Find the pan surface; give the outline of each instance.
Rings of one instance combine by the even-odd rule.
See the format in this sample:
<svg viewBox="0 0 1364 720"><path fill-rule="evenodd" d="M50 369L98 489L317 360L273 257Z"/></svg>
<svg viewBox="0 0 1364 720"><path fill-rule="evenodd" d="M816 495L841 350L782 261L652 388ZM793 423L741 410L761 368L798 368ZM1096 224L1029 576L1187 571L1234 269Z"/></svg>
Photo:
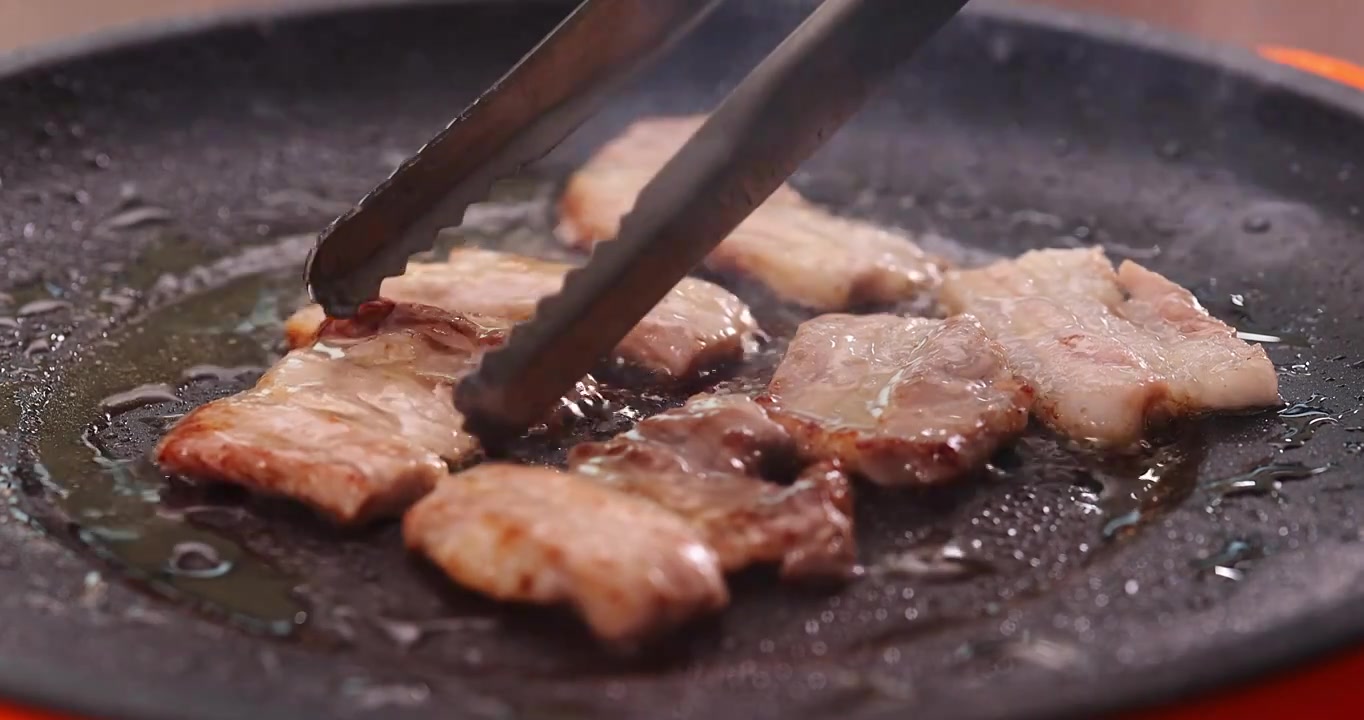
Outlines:
<svg viewBox="0 0 1364 720"><path fill-rule="evenodd" d="M1183 424L1139 458L1099 461L1034 432L984 476L942 493L904 495L859 488L858 526L866 575L840 593L794 592L759 572L736 578L734 608L637 661L601 654L564 613L498 607L456 590L401 552L394 527L338 534L285 505L165 481L140 460L170 418L192 405L242 388L274 349L280 316L301 299L297 268L314 230L380 178L546 32L564 6L504 2L386 3L288 19L238 19L12 67L0 84L0 328L0 466L6 468L0 534L0 692L105 717L901 717L1073 717L1179 697L1364 639L1364 553L1359 552L1362 339L1364 103L1348 92L1227 52L1202 49L1140 31L1050 13L984 8L954 21L901 79L795 178L807 195L839 212L946 238L929 242L967 262L1042 246L1103 244L1114 257L1134 257L1194 289L1216 315L1263 337L1281 372L1286 411ZM732 0L683 48L464 230L465 240L548 254L555 185L600 142L637 115L704 111L812 5ZM759 317L780 336L800 314L758 302ZM630 399L647 412L677 399ZM552 462L554 453L529 445L526 458Z"/></svg>

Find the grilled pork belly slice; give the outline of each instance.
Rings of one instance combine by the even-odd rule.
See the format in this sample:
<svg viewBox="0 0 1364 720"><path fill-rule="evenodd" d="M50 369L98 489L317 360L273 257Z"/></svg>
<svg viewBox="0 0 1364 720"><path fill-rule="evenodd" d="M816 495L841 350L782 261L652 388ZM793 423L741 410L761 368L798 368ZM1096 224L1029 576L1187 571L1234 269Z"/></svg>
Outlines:
<svg viewBox="0 0 1364 720"><path fill-rule="evenodd" d="M1277 373L1263 348L1240 340L1234 329L1209 314L1189 291L1158 274L1130 261L1125 261L1118 267L1118 281L1129 296L1118 312L1127 319L1157 337L1172 398L1179 403L1183 412L1231 410L1273 406L1280 402Z"/></svg>
<svg viewBox="0 0 1364 720"><path fill-rule="evenodd" d="M1001 350L971 317L954 317L945 321L884 315L824 315L801 324L761 401L772 417L793 433L805 457L840 460L848 468L881 485L929 485L947 481L980 467L1002 444L1026 428L1032 393L1027 384L1015 378Z"/></svg>
<svg viewBox="0 0 1364 720"><path fill-rule="evenodd" d="M1163 406L1167 390L1159 369L1148 361L1157 355L1156 339L1116 314L1124 299L1110 264L1099 250L1056 250L1027 253L1015 260L999 262L982 269L950 273L942 292L942 301L951 311L971 313L982 323L990 337L1001 344L1016 372L1033 386L1038 396L1034 411L1049 424L1073 438L1122 444L1140 437L1149 413Z"/></svg>
<svg viewBox="0 0 1364 720"><path fill-rule="evenodd" d="M547 468L502 464L485 464L447 478L407 513L402 524L406 545L426 556L458 584L498 599L541 604L570 603L599 637L611 644L630 646L691 618L716 611L728 604L728 593L717 558L700 533L679 516L647 500L617 491L581 475Z"/></svg>
<svg viewBox="0 0 1364 720"><path fill-rule="evenodd" d="M718 285L687 277L645 317L614 351L616 361L680 382L742 358L755 347L759 329L746 304ZM404 275L386 279L381 286L383 295L394 300L426 304L475 317L488 324L505 328L532 317L538 300L559 290L570 265L501 252L467 248L454 250L445 262L410 263ZM294 314L285 326L291 346L305 344L325 317L319 306L309 306Z"/></svg>
<svg viewBox="0 0 1364 720"><path fill-rule="evenodd" d="M448 471L447 465L463 465L479 453L478 442L462 430L463 418L453 406L453 386L474 367L484 351L502 340L500 332L469 318L426 306L377 301L363 305L354 319L327 321L314 335L309 346L292 351L266 372L252 389L199 407L176 424L157 446L156 459L166 472L237 484L259 492L285 496L307 504L339 523L349 524L398 513L431 489ZM557 413L573 410L596 394L589 377Z"/></svg>
<svg viewBox="0 0 1364 720"><path fill-rule="evenodd" d="M755 278L783 300L817 310L832 311L859 305L906 300L937 286L945 263L923 252L909 238L863 222L837 217L804 200L789 186L778 190L707 257L706 266L714 272ZM558 234L567 245L583 250L617 235L620 219L628 213L645 184L701 125L703 117L641 119L604 147L570 178L560 204L561 218Z"/></svg>
<svg viewBox="0 0 1364 720"><path fill-rule="evenodd" d="M852 501L848 478L831 463L809 467L789 486L766 481L763 476L790 466L796 448L788 433L747 396L705 396L695 397L682 407L643 420L633 429L606 442L577 445L569 454L570 469L603 485L647 499L685 518L717 554L724 571L735 571L754 564L779 563L783 577L790 579L834 579L848 577L855 563L855 543L852 532Z"/></svg>
<svg viewBox="0 0 1364 720"><path fill-rule="evenodd" d="M1015 371L1037 389L1036 412L1044 421L1073 438L1110 446L1138 441L1148 424L1174 416L1267 406L1278 403L1277 375L1262 348L1239 341L1233 329L1208 315L1187 290L1129 261L1118 274L1100 249L1039 250L980 269L951 272L943 286L942 301L952 311L970 313L979 319L989 336L1001 344Z"/></svg>
<svg viewBox="0 0 1364 720"><path fill-rule="evenodd" d="M462 416L453 408L453 382L470 371L485 348L498 341L496 332L467 318L427 307L379 302L365 304L353 320L329 321L315 334L312 345L292 351L266 372L251 390L201 406L177 423L157 446L156 459L167 472L238 484L260 492L287 496L309 505L340 523L354 523L403 510L447 474L447 463L462 463L478 452L477 440L462 431Z"/></svg>

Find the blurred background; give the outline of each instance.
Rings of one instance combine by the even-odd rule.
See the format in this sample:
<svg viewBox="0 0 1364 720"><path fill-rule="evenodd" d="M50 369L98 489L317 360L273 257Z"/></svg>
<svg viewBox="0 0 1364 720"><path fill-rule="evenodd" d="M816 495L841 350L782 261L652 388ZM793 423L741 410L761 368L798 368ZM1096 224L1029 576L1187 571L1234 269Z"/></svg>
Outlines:
<svg viewBox="0 0 1364 720"><path fill-rule="evenodd" d="M1249 46L1268 44L1294 46L1364 63L1364 43L1359 42L1357 29L1364 25L1364 0L1016 0L1034 2L1138 18L1220 41ZM162 17L191 15L227 8L288 3L292 0L0 0L0 52L35 45L75 34Z"/></svg>

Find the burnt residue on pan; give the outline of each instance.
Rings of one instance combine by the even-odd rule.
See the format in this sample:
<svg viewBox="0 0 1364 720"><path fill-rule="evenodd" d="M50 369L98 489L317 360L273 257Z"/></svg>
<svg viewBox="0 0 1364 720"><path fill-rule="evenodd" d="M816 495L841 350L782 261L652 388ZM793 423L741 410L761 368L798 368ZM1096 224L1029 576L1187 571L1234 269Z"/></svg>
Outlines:
<svg viewBox="0 0 1364 720"><path fill-rule="evenodd" d="M112 680L115 697L147 698L138 716L212 714L214 692L241 706L231 715L445 717L453 706L473 716L731 717L1088 715L1104 704L1211 681L1357 631L1342 615L1305 630L1291 623L1351 600L1364 573L1359 554L1362 345L1357 303L1364 281L1356 164L1364 160L1363 122L1306 96L1162 55L989 15L961 19L915 63L913 70L795 178L810 198L839 212L939 236L928 244L971 263L1040 246L1100 244L1190 285L1215 314L1264 342L1282 373L1285 412L1186 422L1128 458L1096 457L1035 429L969 482L921 494L859 486L857 520L864 572L842 591L788 589L762 570L735 577L733 608L632 661L603 654L567 612L500 606L460 590L403 552L393 524L339 533L291 505L163 477L144 457L161 432L189 407L243 388L280 352L278 321L302 299L297 268L315 230L378 179L555 22L555 11L507 0L493 8L454 3L228 31L0 81L0 360L0 468L0 647L59 677L79 670ZM735 75L799 19L806 5L730 2L681 56L607 111L536 172L472 214L472 227L443 238L569 258L549 237L556 185L595 145L638 114L694 112L712 106ZM775 339L751 365L712 381L735 393L759 387L802 314L738 285ZM681 399L680 392L617 390L614 418L577 427L566 441L608 434ZM560 449L533 438L512 450L527 462L559 462Z"/></svg>

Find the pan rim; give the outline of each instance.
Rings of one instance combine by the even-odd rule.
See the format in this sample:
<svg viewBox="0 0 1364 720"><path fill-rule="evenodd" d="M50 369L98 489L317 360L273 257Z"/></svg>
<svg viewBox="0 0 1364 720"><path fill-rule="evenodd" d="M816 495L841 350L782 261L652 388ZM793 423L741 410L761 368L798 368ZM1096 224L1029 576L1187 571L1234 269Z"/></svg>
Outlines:
<svg viewBox="0 0 1364 720"><path fill-rule="evenodd" d="M1088 717L1105 712L1146 710L1227 691L1274 671L1305 670L1325 664L1364 641L1364 621L1357 620L1355 597L1337 603L1320 612L1283 623L1275 629L1187 656L1175 666L1203 663L1214 657L1223 669L1215 678L1187 682L1166 665L1146 678L1100 700L1073 704L1063 717ZM1083 36L1091 41L1122 46L1218 70L1230 76L1292 94L1340 111L1364 122L1364 93L1307 72L1274 63L1246 49L1221 45L1134 21L1092 13L1020 4L1011 0L976 0L966 10L966 15ZM285 7L260 6L193 14L89 33L0 54L0 83L8 83L24 75L58 71L62 65L211 32L267 29L275 24L382 9L442 5L569 5L568 0L297 0ZM323 717L268 710L229 696L212 697L181 691L158 691L158 699L177 698L176 705L150 704L129 690L85 677L73 677L64 669L59 678L46 667L11 658L0 660L0 698L11 704L92 718L97 717L151 720L188 717L178 708L195 707L195 717L213 720L250 714L266 719ZM1059 717L1041 701L1030 708L1013 708L1010 717ZM1253 643L1257 653L1234 652ZM1347 632L1325 633L1324 628L1352 628ZM898 717L904 708L888 710L885 717Z"/></svg>
<svg viewBox="0 0 1364 720"><path fill-rule="evenodd" d="M1306 71L1276 63L1242 47L1213 42L1139 21L1094 12L1071 10L1024 3L1020 0L976 0L965 7L962 15L1002 20L1085 36L1208 67L1302 95L1364 119L1364 92ZM131 25L123 24L0 53L0 83L28 73L54 69L62 64L213 31L240 29L251 26L266 28L274 24L378 9L446 5L534 4L570 6L575 0L294 0L286 6L247 6L223 10L193 13Z"/></svg>

